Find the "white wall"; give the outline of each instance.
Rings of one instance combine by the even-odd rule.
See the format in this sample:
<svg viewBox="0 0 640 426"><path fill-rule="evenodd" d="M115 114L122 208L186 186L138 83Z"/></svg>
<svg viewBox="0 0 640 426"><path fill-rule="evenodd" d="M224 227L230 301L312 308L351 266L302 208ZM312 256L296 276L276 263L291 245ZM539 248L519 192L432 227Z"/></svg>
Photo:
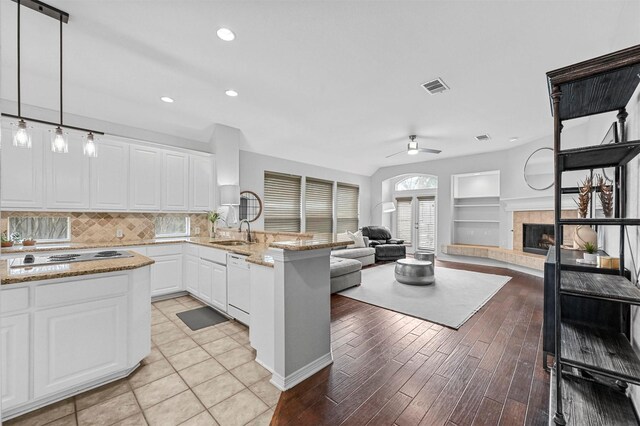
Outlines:
<svg viewBox="0 0 640 426"><path fill-rule="evenodd" d="M255 191L264 201L264 171L270 171L329 180L358 185L360 190L360 225L364 225L369 215L370 209L371 177L351 173L304 163L292 161L240 150L240 191L247 190ZM253 224L252 229L264 229L264 214Z"/></svg>

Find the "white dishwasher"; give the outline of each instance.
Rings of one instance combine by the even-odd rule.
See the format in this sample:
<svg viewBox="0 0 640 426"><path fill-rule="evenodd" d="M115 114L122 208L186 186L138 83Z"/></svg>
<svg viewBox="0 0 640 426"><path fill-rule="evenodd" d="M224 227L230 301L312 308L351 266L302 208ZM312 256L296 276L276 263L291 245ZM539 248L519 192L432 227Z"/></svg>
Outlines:
<svg viewBox="0 0 640 426"><path fill-rule="evenodd" d="M246 260L246 256L236 254L228 253L227 258L228 309L229 314L249 327L251 298L250 269L250 265Z"/></svg>

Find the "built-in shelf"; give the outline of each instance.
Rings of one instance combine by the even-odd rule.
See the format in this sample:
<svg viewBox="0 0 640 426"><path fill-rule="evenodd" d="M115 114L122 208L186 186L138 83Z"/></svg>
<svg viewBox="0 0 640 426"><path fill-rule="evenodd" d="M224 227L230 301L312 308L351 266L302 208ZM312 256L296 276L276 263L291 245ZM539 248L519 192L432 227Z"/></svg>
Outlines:
<svg viewBox="0 0 640 426"><path fill-rule="evenodd" d="M574 376L570 374L564 374L562 378L562 402L564 418L567 426L598 425L637 426L638 422L631 401L622 391L588 379ZM554 369L551 374L550 387L550 398L549 425L554 425L553 417L556 411L556 375Z"/></svg>
<svg viewBox="0 0 640 426"><path fill-rule="evenodd" d="M594 169L623 166L635 157L640 154L640 140L633 141L585 147L559 151L558 156L559 171L565 171Z"/></svg>
<svg viewBox="0 0 640 426"><path fill-rule="evenodd" d="M471 219L469 220L454 220L454 222L461 223L495 223L497 224L501 222L497 220L477 220Z"/></svg>
<svg viewBox="0 0 640 426"><path fill-rule="evenodd" d="M617 225L636 226L640 226L640 218L564 218L558 220L558 223L562 225Z"/></svg>
<svg viewBox="0 0 640 426"><path fill-rule="evenodd" d="M474 207L500 207L500 204L457 204L453 206L457 208Z"/></svg>
<svg viewBox="0 0 640 426"><path fill-rule="evenodd" d="M562 294L592 298L626 303L640 305L640 289L623 276L617 275L572 271L561 271L561 280L560 293Z"/></svg>
<svg viewBox="0 0 640 426"><path fill-rule="evenodd" d="M581 368L613 378L640 385L640 360L625 335L607 330L563 321L561 328L562 346L562 362L577 368Z"/></svg>

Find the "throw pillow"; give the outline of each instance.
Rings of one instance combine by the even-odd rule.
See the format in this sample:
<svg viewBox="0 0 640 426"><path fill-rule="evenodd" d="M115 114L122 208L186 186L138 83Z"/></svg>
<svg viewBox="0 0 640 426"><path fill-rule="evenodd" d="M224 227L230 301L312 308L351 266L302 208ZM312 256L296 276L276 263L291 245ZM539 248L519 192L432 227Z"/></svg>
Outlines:
<svg viewBox="0 0 640 426"><path fill-rule="evenodd" d="M364 248L366 247L363 236L361 231L358 231L355 233L348 231L347 232L349 236L354 242L355 243L349 247L352 248Z"/></svg>

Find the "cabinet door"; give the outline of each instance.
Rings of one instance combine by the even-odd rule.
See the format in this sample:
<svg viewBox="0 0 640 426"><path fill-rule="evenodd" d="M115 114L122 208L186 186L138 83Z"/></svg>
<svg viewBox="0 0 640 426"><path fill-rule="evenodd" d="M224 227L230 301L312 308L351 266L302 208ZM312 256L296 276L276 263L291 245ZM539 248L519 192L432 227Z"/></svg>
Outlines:
<svg viewBox="0 0 640 426"><path fill-rule="evenodd" d="M199 279L199 258L193 256L185 255L184 258L184 282L186 290L196 296L199 296L199 289L198 285Z"/></svg>
<svg viewBox="0 0 640 426"><path fill-rule="evenodd" d="M129 197L130 199L129 208L134 210L153 211L158 211L161 207L161 188L162 184L161 179L162 151L153 148L138 146L131 146L130 153L130 188Z"/></svg>
<svg viewBox="0 0 640 426"><path fill-rule="evenodd" d="M126 368L127 346L127 296L122 296L37 311L34 315L34 397L39 398L83 384Z"/></svg>
<svg viewBox="0 0 640 426"><path fill-rule="evenodd" d="M225 266L213 263L213 289L212 298L211 302L213 306L227 313L227 275Z"/></svg>
<svg viewBox="0 0 640 426"><path fill-rule="evenodd" d="M84 155L83 148L83 140L79 134L68 134L68 153L55 153L51 151L49 140L45 145L45 181L46 207L53 209L88 209L90 204L89 199L89 158Z"/></svg>
<svg viewBox="0 0 640 426"><path fill-rule="evenodd" d="M213 269L214 263L204 259L200 259L199 266L198 279L198 283L199 297L203 300L209 303L212 303L213 285L213 279L214 273Z"/></svg>
<svg viewBox="0 0 640 426"><path fill-rule="evenodd" d="M162 208L165 210L184 211L188 211L188 203L189 162L189 155L177 152L165 151L163 155L163 195L162 199L163 203Z"/></svg>
<svg viewBox="0 0 640 426"><path fill-rule="evenodd" d="M21 314L13 316L3 317L0 320L1 325L0 329L1 363L2 408L6 410L23 403L27 402L29 395L29 319L29 314Z"/></svg>
<svg viewBox="0 0 640 426"><path fill-rule="evenodd" d="M182 279L182 255L168 255L164 256L153 257L154 263L151 267L151 297L172 293L183 290Z"/></svg>
<svg viewBox="0 0 640 426"><path fill-rule="evenodd" d="M94 210L127 210L128 204L129 174L129 146L120 142L105 140L97 141L98 157L90 159L91 191L91 200L90 207Z"/></svg>
<svg viewBox="0 0 640 426"><path fill-rule="evenodd" d="M213 205L213 169L212 162L210 157L191 156L190 165L190 210L202 211L211 209Z"/></svg>
<svg viewBox="0 0 640 426"><path fill-rule="evenodd" d="M8 125L2 127L2 148L0 170L0 191L2 208L6 210L8 208L43 208L43 194L42 190L44 181L42 172L43 164L43 148L42 129L31 129L32 143L32 149L14 147L12 143L12 131Z"/></svg>

